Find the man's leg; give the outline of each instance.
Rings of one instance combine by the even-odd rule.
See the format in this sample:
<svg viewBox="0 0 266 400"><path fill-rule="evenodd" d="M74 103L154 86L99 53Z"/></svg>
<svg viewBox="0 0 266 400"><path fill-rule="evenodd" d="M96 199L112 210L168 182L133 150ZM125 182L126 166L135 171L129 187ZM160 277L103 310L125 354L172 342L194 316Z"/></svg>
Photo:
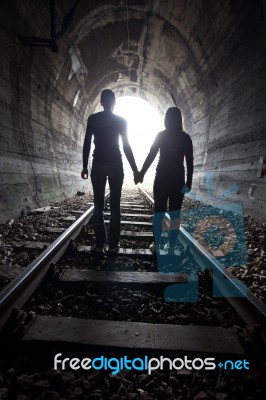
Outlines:
<svg viewBox="0 0 266 400"><path fill-rule="evenodd" d="M106 176L103 171L92 167L91 179L94 193L94 204L93 221L93 225L95 234L96 242L96 248L101 248L105 246L106 240L106 233L103 214L104 208L104 200L106 181Z"/></svg>
<svg viewBox="0 0 266 400"><path fill-rule="evenodd" d="M110 219L109 232L108 237L109 249L114 249L118 246L120 237L120 219L121 221L120 205L121 193L124 176L123 171L119 169L118 171L110 173L108 177L110 192L110 212L111 214Z"/></svg>

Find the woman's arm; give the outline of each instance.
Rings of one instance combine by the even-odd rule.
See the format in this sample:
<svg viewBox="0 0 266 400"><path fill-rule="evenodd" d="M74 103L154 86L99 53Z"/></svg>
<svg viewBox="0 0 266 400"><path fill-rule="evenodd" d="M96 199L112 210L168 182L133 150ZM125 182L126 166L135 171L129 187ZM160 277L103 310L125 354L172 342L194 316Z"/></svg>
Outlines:
<svg viewBox="0 0 266 400"><path fill-rule="evenodd" d="M159 150L160 145L159 144L160 136L160 132L156 137L150 149L149 154L148 154L140 172L142 176L143 178L145 174L154 160Z"/></svg>
<svg viewBox="0 0 266 400"><path fill-rule="evenodd" d="M187 171L186 186L190 188L191 188L192 184L193 168L194 168L193 163L193 146L192 141L189 135L188 134L188 138L185 155L186 161Z"/></svg>

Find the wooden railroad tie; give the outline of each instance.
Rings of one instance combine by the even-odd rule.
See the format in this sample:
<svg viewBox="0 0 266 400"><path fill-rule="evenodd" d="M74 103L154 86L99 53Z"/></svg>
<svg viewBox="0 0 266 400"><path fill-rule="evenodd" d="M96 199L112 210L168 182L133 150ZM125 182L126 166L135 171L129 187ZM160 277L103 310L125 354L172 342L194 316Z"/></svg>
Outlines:
<svg viewBox="0 0 266 400"><path fill-rule="evenodd" d="M69 268L64 271L61 276L60 279L61 282L96 282L132 284L132 283L143 284L167 284L167 285L175 283L188 283L188 277L186 273L165 274L157 272L143 272L121 271L106 271L84 270L79 269L75 268Z"/></svg>
<svg viewBox="0 0 266 400"><path fill-rule="evenodd" d="M147 232L131 231L126 231L122 230L120 234L120 236L133 237L137 239L140 238L148 238L153 237L153 233L151 232Z"/></svg>
<svg viewBox="0 0 266 400"><path fill-rule="evenodd" d="M244 352L233 332L231 328L185 325L158 324L120 321L90 320L75 318L43 316L37 316L21 340L25 341L66 343L73 344L91 346L99 346L106 349L145 349L146 352L153 350L165 350L177 352L182 351L199 353L218 354L226 355L228 354L243 355Z"/></svg>
<svg viewBox="0 0 266 400"><path fill-rule="evenodd" d="M150 214L142 214L126 213L121 213L122 217L130 217L145 218L149 219L153 216ZM104 215L109 216L112 214L109 212L104 212Z"/></svg>
<svg viewBox="0 0 266 400"><path fill-rule="evenodd" d="M76 221L76 217L74 216L67 216L69 217L64 217L60 218L61 221L72 222Z"/></svg>
<svg viewBox="0 0 266 400"><path fill-rule="evenodd" d="M31 249L34 250L36 249L43 250L47 248L50 244L51 243L44 242L40 242L36 241L36 242L27 241L24 241L16 243L14 245L15 248Z"/></svg>
<svg viewBox="0 0 266 400"><path fill-rule="evenodd" d="M126 211L131 211L143 213L144 212L150 213L151 212L151 208L147 207L142 207L144 208L139 207L125 206L121 206L121 209L124 209Z"/></svg>
<svg viewBox="0 0 266 400"><path fill-rule="evenodd" d="M59 207L50 206L46 206L44 207L33 209L30 211L30 214L38 213L42 213L49 212L49 211L58 209Z"/></svg>
<svg viewBox="0 0 266 400"><path fill-rule="evenodd" d="M145 208L149 208L149 205L141 205L135 202L121 202L120 205L121 207L130 208L134 207L143 208L141 209ZM109 202L106 203L109 204Z"/></svg>
<svg viewBox="0 0 266 400"><path fill-rule="evenodd" d="M152 226L152 223L150 222L133 221L124 221L124 220L120 222L120 224L125 225L133 225L148 226ZM108 224L111 222L108 220L104 220L105 223Z"/></svg>
<svg viewBox="0 0 266 400"><path fill-rule="evenodd" d="M114 255L118 254L119 255L135 255L150 256L150 257L154 256L149 249L140 249L124 248L120 248L118 252L116 253L114 253ZM85 253L93 251L93 246L88 246L82 245L77 248L77 250L80 252L85 252ZM108 254L107 252L106 254Z"/></svg>
<svg viewBox="0 0 266 400"><path fill-rule="evenodd" d="M119 248L118 252L109 254L110 255L112 256L117 255L121 255L140 256L154 257L157 255L152 253L150 249L136 248L135 249L131 248ZM90 253L90 252L94 251L94 246L80 245L77 249L78 252ZM159 254L161 256L167 257L168 256L168 252L166 250L160 249ZM176 256L177 258L181 256L179 250L175 250L174 254L169 256L171 257ZM108 254L108 252L107 252L103 254Z"/></svg>
<svg viewBox="0 0 266 400"><path fill-rule="evenodd" d="M152 214L143 214L140 212L144 211L142 209L138 209L138 210L140 213L140 214L134 213L125 213L121 212L122 216L129 217L147 218L151 218L152 216ZM70 213L73 214L80 215L84 214L84 211L80 210L70 210ZM105 214L104 215L110 216L112 212L108 211L103 213Z"/></svg>

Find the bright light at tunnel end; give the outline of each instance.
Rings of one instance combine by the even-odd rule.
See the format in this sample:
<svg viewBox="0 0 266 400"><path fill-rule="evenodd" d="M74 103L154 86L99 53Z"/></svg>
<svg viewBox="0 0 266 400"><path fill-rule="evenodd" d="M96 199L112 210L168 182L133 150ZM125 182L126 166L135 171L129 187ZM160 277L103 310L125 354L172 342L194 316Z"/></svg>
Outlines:
<svg viewBox="0 0 266 400"><path fill-rule="evenodd" d="M128 96L124 96L116 99L116 104L114 109L114 113L126 119L128 128L128 135L138 168L140 169L147 155L157 133L164 129L164 119L151 104L141 98ZM127 160L124 159L125 181L126 184L131 184L132 174L129 166ZM146 184L150 185L155 173L155 168L158 161L155 160L145 178Z"/></svg>

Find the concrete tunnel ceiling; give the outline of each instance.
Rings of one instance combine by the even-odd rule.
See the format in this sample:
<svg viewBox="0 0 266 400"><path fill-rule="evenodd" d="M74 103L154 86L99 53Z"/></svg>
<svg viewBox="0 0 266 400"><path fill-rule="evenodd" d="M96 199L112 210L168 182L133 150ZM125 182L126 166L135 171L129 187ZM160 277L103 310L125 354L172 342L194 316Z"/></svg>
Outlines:
<svg viewBox="0 0 266 400"><path fill-rule="evenodd" d="M200 104L206 103L208 97L207 90L208 80L202 72L202 68L207 62L207 58L198 43L189 42L188 37L189 33L176 18L177 14L184 12L185 3L178 9L176 2L169 2L168 7L162 2L138 1L118 2L96 2L86 14L80 4L79 11L75 17L78 21L70 36L74 46L69 50L73 71L80 70L84 75L80 89L90 101L90 106L92 110L97 106L100 92L104 87L110 87L119 95L131 95L140 96L155 106L163 114L169 105L178 104L187 110L187 114L191 116L191 109L195 107L195 103ZM197 7L199 15L202 7Z"/></svg>
<svg viewBox="0 0 266 400"><path fill-rule="evenodd" d="M240 203L246 213L265 220L265 165L261 160L265 155L265 91L266 85L265 62L265 11L261 0L218 0L214 1L206 0L193 1L185 0L92 1L80 0L77 4L69 31L56 41L60 52L54 54L50 49L26 47L15 37L16 49L10 57L13 61L23 55L20 72L28 89L22 87L21 103L26 92L31 96L29 108L30 118L41 120L45 131L47 146L53 154L51 158L55 170L53 183L49 182L51 195L39 193L39 205L71 195L85 183L77 181L81 165L81 153L87 116L99 108L99 94L103 88L112 88L118 96L127 95L140 96L152 104L162 115L169 106L177 105L181 108L184 116L186 129L192 138L195 152L194 190L208 203L221 204L223 195L233 183L237 182L237 190L231 192L227 200ZM19 14L21 19L16 25L16 31L25 36L50 36L50 16L48 2L22 1L16 1L6 9L6 15ZM56 5L56 29L59 30L64 17L75 4L74 0L57 1ZM206 188L206 172L213 182ZM38 176L41 180L48 172L40 172ZM30 120L27 129L33 129L32 124ZM5 20L12 26L11 17ZM64 160L65 147L69 148ZM45 96L39 92L45 88ZM27 159L32 158L28 150ZM257 176L261 165L261 175Z"/></svg>

